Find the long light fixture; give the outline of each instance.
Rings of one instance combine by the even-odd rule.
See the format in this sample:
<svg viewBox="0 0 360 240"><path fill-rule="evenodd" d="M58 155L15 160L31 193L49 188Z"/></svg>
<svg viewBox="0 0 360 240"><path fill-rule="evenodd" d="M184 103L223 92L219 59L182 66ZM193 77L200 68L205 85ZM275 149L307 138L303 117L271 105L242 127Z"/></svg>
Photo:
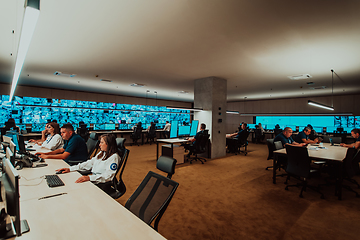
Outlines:
<svg viewBox="0 0 360 240"><path fill-rule="evenodd" d="M203 109L199 108L191 108L177 107L167 106L165 107L169 109L182 110L197 111L203 111Z"/></svg>
<svg viewBox="0 0 360 240"><path fill-rule="evenodd" d="M237 111L227 110L226 113L229 114L240 114L239 111Z"/></svg>
<svg viewBox="0 0 360 240"><path fill-rule="evenodd" d="M268 114L264 113L243 113L239 115L242 116L352 116L355 114L351 113L303 113L299 114L295 113L272 113Z"/></svg>
<svg viewBox="0 0 360 240"><path fill-rule="evenodd" d="M18 50L16 60L10 95L9 101L12 101L14 94L25 59L36 25L40 12L40 0L27 0L27 3L25 5L25 12L21 32Z"/></svg>
<svg viewBox="0 0 360 240"><path fill-rule="evenodd" d="M334 111L334 108L326 105L322 104L309 100L308 99L308 104L314 106L325 109L329 110Z"/></svg>

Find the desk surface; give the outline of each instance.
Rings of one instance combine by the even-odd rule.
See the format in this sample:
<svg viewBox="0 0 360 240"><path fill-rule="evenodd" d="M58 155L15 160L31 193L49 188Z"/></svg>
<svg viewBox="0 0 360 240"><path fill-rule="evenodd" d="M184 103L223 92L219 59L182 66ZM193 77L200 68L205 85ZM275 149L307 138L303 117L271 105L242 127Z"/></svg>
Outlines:
<svg viewBox="0 0 360 240"><path fill-rule="evenodd" d="M25 168L18 171L20 177L20 212L22 220L26 219L30 227L30 232L23 234L19 239L120 239L166 239L157 232L96 186L90 182L78 183L74 181L81 176L78 172L74 172L58 175L66 185L61 187L49 188L46 183L47 180L40 178L47 174L54 174L56 169L69 166L63 160L49 159L45 159L48 166L39 168ZM52 195L58 193L67 193L62 195L39 200L40 197Z"/></svg>
<svg viewBox="0 0 360 240"><path fill-rule="evenodd" d="M170 139L157 139L156 141L160 143L182 143L189 142L189 140L187 139L174 138Z"/></svg>
<svg viewBox="0 0 360 240"><path fill-rule="evenodd" d="M337 161L342 161L345 157L347 152L347 148L339 146L331 146L330 143L323 143L323 147L325 147L325 149L321 149L317 146L308 145L308 153L311 158L318 159L323 159ZM275 154L286 154L286 148L274 151Z"/></svg>

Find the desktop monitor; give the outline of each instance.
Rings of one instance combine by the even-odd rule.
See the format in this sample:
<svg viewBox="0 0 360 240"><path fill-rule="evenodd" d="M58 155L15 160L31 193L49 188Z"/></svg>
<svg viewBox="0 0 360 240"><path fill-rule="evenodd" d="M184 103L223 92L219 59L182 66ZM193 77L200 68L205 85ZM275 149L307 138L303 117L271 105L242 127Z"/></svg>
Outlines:
<svg viewBox="0 0 360 240"><path fill-rule="evenodd" d="M247 127L250 129L255 129L256 124L247 124Z"/></svg>
<svg viewBox="0 0 360 240"><path fill-rule="evenodd" d="M327 126L326 128L326 132L329 133L333 133L336 129L336 127L334 126Z"/></svg>
<svg viewBox="0 0 360 240"><path fill-rule="evenodd" d="M190 135L191 136L195 136L198 130L199 120L193 120L191 124Z"/></svg>
<svg viewBox="0 0 360 240"><path fill-rule="evenodd" d="M104 124L104 130L115 130L115 126L116 128L115 123L106 123L108 124Z"/></svg>
<svg viewBox="0 0 360 240"><path fill-rule="evenodd" d="M190 134L190 126L179 126L178 131L178 137L180 137L189 136Z"/></svg>
<svg viewBox="0 0 360 240"><path fill-rule="evenodd" d="M313 130L317 133L322 133L323 131L323 127L313 127Z"/></svg>
<svg viewBox="0 0 360 240"><path fill-rule="evenodd" d="M3 173L1 177L1 187L5 190L1 192L3 200L5 204L7 214L11 216L11 219L15 220L10 222L12 223L8 223L6 227L7 231L0 237L9 238L15 236L20 236L24 233L30 231L28 224L26 220L20 220L20 202L19 197L20 199L19 190L19 175L10 161L6 156L3 160Z"/></svg>
<svg viewBox="0 0 360 240"><path fill-rule="evenodd" d="M177 137L178 127L178 122L177 120L173 120L172 122L171 120L170 134L170 138L175 138Z"/></svg>

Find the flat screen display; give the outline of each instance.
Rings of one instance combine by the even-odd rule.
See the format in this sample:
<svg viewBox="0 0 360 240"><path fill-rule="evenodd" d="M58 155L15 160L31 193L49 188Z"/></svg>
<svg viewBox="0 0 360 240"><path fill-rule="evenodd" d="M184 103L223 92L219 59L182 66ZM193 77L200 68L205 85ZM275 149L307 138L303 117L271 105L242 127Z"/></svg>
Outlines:
<svg viewBox="0 0 360 240"><path fill-rule="evenodd" d="M170 138L175 138L177 137L178 127L178 121L176 120L172 121L171 121L170 136Z"/></svg>
<svg viewBox="0 0 360 240"><path fill-rule="evenodd" d="M198 130L199 120L193 120L191 123L190 136L195 136Z"/></svg>
<svg viewBox="0 0 360 240"><path fill-rule="evenodd" d="M190 134L190 126L179 126L178 131L178 136L180 137L185 136L189 136Z"/></svg>

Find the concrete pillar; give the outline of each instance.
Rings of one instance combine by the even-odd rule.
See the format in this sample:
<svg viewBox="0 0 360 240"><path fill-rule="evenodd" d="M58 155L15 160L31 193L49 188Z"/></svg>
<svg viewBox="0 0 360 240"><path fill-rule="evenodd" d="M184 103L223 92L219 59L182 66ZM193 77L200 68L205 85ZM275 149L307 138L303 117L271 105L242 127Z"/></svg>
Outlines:
<svg viewBox="0 0 360 240"><path fill-rule="evenodd" d="M211 159L215 158L222 157L226 155L226 117L227 95L227 80L222 78L214 77L209 77L195 80L194 85L194 108L201 108L205 111L194 113L194 119L198 119L200 124L205 123L209 131L211 143Z"/></svg>

